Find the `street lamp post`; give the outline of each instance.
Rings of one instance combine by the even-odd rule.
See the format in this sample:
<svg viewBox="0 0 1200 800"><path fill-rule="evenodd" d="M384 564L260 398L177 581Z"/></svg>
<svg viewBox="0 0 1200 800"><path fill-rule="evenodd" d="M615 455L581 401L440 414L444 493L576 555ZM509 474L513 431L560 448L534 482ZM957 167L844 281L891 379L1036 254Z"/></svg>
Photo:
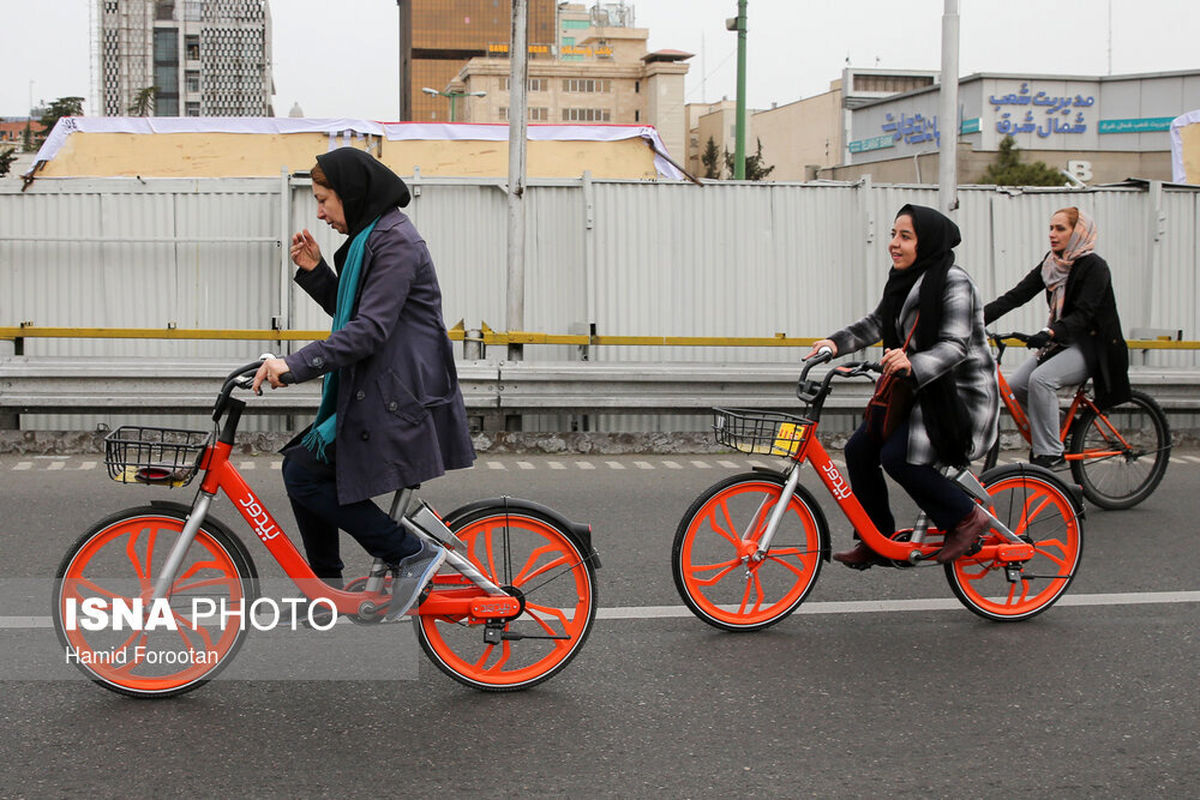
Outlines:
<svg viewBox="0 0 1200 800"><path fill-rule="evenodd" d="M460 97L482 97L486 96L486 92L481 91L473 92L461 92L445 90L441 91L426 87L422 87L422 91L427 94L434 96L440 96L449 98L450 102L450 122L456 122L456 100Z"/></svg>

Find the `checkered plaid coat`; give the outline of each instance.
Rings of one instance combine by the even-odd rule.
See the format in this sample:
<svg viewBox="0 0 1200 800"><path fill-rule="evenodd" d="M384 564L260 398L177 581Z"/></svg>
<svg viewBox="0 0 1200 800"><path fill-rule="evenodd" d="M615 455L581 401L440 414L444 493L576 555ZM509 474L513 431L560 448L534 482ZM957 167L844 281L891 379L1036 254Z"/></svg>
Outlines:
<svg viewBox="0 0 1200 800"><path fill-rule="evenodd" d="M962 268L954 265L947 273L941 328L934 346L924 351L916 351L916 336L909 344L909 358L918 387L950 371L971 421L970 458L981 458L996 440L999 403L995 364L986 340L982 301L974 282ZM876 313L872 313L832 335L840 354L848 354L876 343L882 338L882 321ZM906 461L913 464L937 464L937 459L923 422L921 406L917 403L912 412ZM916 320L923 276L917 280L903 304L899 317L897 334L903 343Z"/></svg>

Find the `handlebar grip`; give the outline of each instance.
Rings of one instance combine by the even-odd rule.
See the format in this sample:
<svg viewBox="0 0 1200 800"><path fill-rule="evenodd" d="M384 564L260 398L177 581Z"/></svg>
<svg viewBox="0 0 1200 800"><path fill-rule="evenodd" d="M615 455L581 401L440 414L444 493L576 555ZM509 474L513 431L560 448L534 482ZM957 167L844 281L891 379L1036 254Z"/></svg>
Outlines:
<svg viewBox="0 0 1200 800"><path fill-rule="evenodd" d="M283 373L279 375L279 379L281 383L289 385L295 384L296 382L294 374L290 371Z"/></svg>

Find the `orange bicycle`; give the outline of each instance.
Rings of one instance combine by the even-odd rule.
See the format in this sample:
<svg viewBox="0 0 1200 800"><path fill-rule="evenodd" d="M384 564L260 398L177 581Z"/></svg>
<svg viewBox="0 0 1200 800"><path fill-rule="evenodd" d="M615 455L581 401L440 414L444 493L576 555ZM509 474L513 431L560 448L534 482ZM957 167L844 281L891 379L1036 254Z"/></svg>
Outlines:
<svg viewBox="0 0 1200 800"><path fill-rule="evenodd" d="M1060 439L1064 444L1064 456L1074 479L1090 502L1104 509L1125 509L1135 506L1150 496L1162 480L1168 467L1171 448L1169 424L1165 414L1153 397L1134 389L1128 401L1103 411L1097 406L1088 390L1090 382L1086 382L1077 388L1061 425ZM1017 429L1026 442L1032 441L1029 420L999 369L1006 347L1006 338L1026 343L1030 336L1020 333L988 334L997 351L997 376L1001 397L1013 419ZM999 445L998 440L986 457L985 470L994 467L998 459Z"/></svg>
<svg viewBox="0 0 1200 800"><path fill-rule="evenodd" d="M698 496L679 523L672 552L672 569L677 591L694 615L716 628L732 631L760 630L778 622L798 608L816 584L822 562L830 559L830 528L815 497L800 483L801 467L808 461L860 537L893 568L932 565L944 537L922 513L912 528L879 532L815 434L832 378L849 378L882 371L877 363L848 363L831 369L820 382L807 380L812 367L833 357L827 348L812 358L802 371L796 395L809 406L805 415L735 409L714 409L716 440L745 453L781 456L788 460L782 469L760 468L724 479ZM970 611L993 621L1027 620L1050 607L1064 594L1078 570L1083 549L1082 502L1053 472L1023 463L992 469L977 479L967 468L949 476L991 517L991 527L971 551L943 567L952 592Z"/></svg>
<svg viewBox="0 0 1200 800"><path fill-rule="evenodd" d="M251 626L244 623L258 601L258 572L244 544L228 527L209 514L210 504L222 490L306 599L309 626L320 627L312 610L319 604L360 624L380 623L389 601L387 565L376 559L368 574L334 590L318 578L229 458L245 402L232 396L233 389L248 389L261 360L232 371L214 403L212 432L126 426L113 431L106 439L106 463L111 477L120 482L184 486L199 472L204 476L191 506L163 501L120 511L93 525L68 551L56 572L52 621L69 660L103 688L134 697L169 697L193 690L217 675L234 656ZM527 688L558 674L586 642L596 616L598 556L592 546L590 526L570 522L551 509L526 500L506 497L472 502L440 518L411 488L397 491L390 512L409 532L447 547L446 561L411 612L422 650L445 674L480 690L507 691Z"/></svg>

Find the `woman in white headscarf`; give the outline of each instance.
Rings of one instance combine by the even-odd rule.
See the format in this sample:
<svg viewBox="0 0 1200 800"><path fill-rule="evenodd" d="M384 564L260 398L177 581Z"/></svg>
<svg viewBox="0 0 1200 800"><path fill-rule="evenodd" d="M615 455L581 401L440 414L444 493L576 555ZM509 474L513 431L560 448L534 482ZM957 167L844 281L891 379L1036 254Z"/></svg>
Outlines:
<svg viewBox="0 0 1200 800"><path fill-rule="evenodd" d="M1030 340L1030 346L1038 348L1038 354L1019 367L1008 383L1030 419L1033 464L1053 469L1065 467L1060 431L1058 389L1093 378L1096 401L1103 409L1129 399L1128 353L1117 311L1109 267L1094 251L1098 236L1094 220L1074 206L1055 211L1050 221L1050 252L1015 287L984 307L986 325L1044 291L1050 309L1047 325Z"/></svg>

